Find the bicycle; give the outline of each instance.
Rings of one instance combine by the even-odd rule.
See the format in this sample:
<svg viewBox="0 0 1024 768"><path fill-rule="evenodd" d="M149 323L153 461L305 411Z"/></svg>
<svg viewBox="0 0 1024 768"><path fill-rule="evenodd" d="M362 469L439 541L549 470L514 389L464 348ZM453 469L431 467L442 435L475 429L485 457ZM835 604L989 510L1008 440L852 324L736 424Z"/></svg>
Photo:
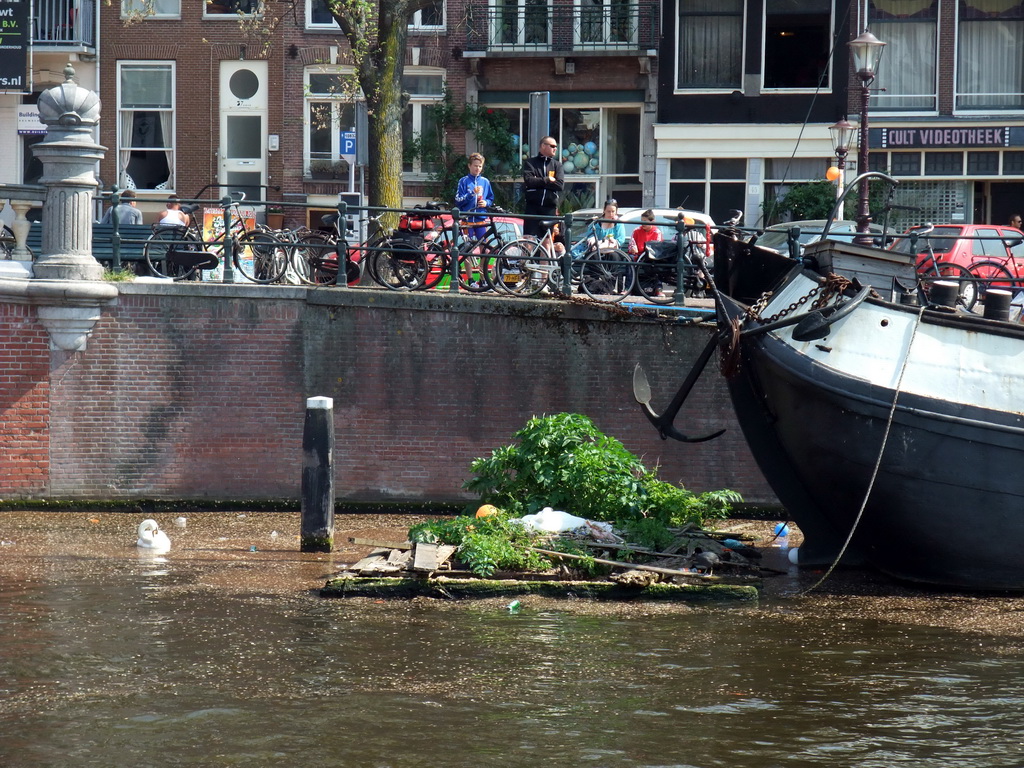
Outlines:
<svg viewBox="0 0 1024 768"><path fill-rule="evenodd" d="M1024 253L1022 249L1023 241L1012 242L1005 258L997 257L972 263L969 268L970 275L977 280L976 288L978 295L983 295L991 289L996 288L1009 291L1014 295L1024 287L1024 271L1021 264L1024 259Z"/></svg>
<svg viewBox="0 0 1024 768"><path fill-rule="evenodd" d="M505 209L495 206L490 209L484 221L470 222L460 221L460 231L463 235L459 243L459 256L457 264L457 277L460 288L472 292L483 292L497 289L492 276L485 267L489 257L497 255L501 248L514 241L507 239L495 220L495 215L506 215ZM438 283L442 275L450 273L451 255L455 243L454 229L450 226L441 229L428 250L433 258L432 272L439 275ZM483 227L485 231L478 237L466 237L469 229Z"/></svg>
<svg viewBox="0 0 1024 768"><path fill-rule="evenodd" d="M144 254L147 266L153 275L178 281L193 279L199 271L217 268L227 235L223 229L223 218L215 219L215 228L219 222L220 229L211 241L205 241L202 227L195 214L201 205L182 205L182 209L190 218L188 226L155 226L153 234L144 245ZM246 279L259 284L268 284L280 280L288 267L288 255L282 242L269 232L258 229L247 230L241 216L233 216L231 222L231 236L235 241L232 253L232 263ZM229 207L237 208L244 199L244 193L240 193Z"/></svg>
<svg viewBox="0 0 1024 768"><path fill-rule="evenodd" d="M925 239L926 249L919 254L915 263L915 268L919 281L920 289L925 298L929 298L932 286L937 280L956 281L959 285L957 303L970 312L977 302L979 294L979 283L971 270L957 263L938 259L935 255L929 235L936 228L931 223L909 229L910 236Z"/></svg>
<svg viewBox="0 0 1024 768"><path fill-rule="evenodd" d="M558 294L563 293L563 257L555 252L552 230L555 220L541 223L547 231L540 240L524 237L503 246L495 256L485 262L484 273L493 285L502 291L522 297L532 297L546 290ZM595 240L589 244L582 256L572 261L570 283L592 298L603 303L616 303L622 301L632 290L635 283L635 269L631 258L619 248L604 246Z"/></svg>
<svg viewBox="0 0 1024 768"><path fill-rule="evenodd" d="M679 256L679 244L675 241L649 242L643 252L638 255L635 265L637 290L641 296L654 304L665 305L673 303L680 275ZM687 227L683 256L682 274L684 295L694 297L704 295L710 288L700 266L706 263L706 240L702 237L694 237Z"/></svg>

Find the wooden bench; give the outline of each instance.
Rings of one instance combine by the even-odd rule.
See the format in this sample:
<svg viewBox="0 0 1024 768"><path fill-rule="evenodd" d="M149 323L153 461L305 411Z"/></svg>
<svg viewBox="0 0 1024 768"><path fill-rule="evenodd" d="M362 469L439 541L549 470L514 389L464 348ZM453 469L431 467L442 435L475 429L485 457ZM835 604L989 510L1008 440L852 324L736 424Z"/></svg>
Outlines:
<svg viewBox="0 0 1024 768"><path fill-rule="evenodd" d="M141 270L146 271L144 253L145 241L153 234L151 225L127 224L120 224L119 233L122 240L120 247L120 260L125 266L134 261L133 267L142 261ZM104 267L110 267L113 263L113 224L93 223L92 254ZM42 225L38 222L33 222L26 240L28 246L37 257L42 253Z"/></svg>

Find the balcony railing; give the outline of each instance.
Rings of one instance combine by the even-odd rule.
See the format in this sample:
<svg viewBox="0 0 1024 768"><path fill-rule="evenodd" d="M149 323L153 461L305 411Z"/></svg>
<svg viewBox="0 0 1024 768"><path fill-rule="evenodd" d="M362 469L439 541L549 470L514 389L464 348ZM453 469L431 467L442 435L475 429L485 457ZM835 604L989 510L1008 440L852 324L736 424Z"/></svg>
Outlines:
<svg viewBox="0 0 1024 768"><path fill-rule="evenodd" d="M96 48L96 9L95 0L36 0L33 34L33 41L36 46L54 46L64 48Z"/></svg>
<svg viewBox="0 0 1024 768"><path fill-rule="evenodd" d="M584 4L563 4L542 0L507 0L489 4L475 3L468 9L466 50L476 52L526 54L577 54L589 52L614 53L631 53L657 48L658 28L658 5L651 2L588 1Z"/></svg>

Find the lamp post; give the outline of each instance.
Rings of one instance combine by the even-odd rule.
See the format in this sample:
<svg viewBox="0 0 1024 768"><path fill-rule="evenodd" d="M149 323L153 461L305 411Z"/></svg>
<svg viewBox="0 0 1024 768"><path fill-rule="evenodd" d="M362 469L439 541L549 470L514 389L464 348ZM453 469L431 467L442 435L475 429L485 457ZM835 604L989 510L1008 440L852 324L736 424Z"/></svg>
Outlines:
<svg viewBox="0 0 1024 768"><path fill-rule="evenodd" d="M829 126L834 154L837 159L836 167L838 171L836 197L840 197L845 185L844 175L846 158L857 130L856 126L852 124L845 117L830 127Z"/></svg>
<svg viewBox="0 0 1024 768"><path fill-rule="evenodd" d="M876 77L878 64L885 44L865 29L861 34L849 43L855 73L861 82L861 113L859 135L858 173L863 174L869 170L868 114L870 91L870 86ZM870 213L869 200L869 185L867 179L862 179L858 191L859 197L858 201L857 232L865 234L869 232Z"/></svg>

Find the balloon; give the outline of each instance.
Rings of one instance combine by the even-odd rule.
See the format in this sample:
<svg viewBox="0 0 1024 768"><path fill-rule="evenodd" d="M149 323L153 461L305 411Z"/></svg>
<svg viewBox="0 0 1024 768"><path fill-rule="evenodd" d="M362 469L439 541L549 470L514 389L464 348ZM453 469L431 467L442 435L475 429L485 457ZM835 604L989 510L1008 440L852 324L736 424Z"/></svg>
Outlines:
<svg viewBox="0 0 1024 768"><path fill-rule="evenodd" d="M571 161L566 161L563 165L563 172L567 174L574 173L576 169L574 163Z"/></svg>
<svg viewBox="0 0 1024 768"><path fill-rule="evenodd" d="M826 179L830 181L834 181L838 180L841 174L840 170L837 167L833 166L827 169L826 174Z"/></svg>
<svg viewBox="0 0 1024 768"><path fill-rule="evenodd" d="M598 158L595 157L590 160L589 167L596 170L599 166L599 162Z"/></svg>
<svg viewBox="0 0 1024 768"><path fill-rule="evenodd" d="M567 149L562 149L561 152L561 156L563 160L566 160L569 156L569 150Z"/></svg>
<svg viewBox="0 0 1024 768"><path fill-rule="evenodd" d="M582 169L587 167L589 163L589 159L584 152L580 151L575 156L573 159L574 165L578 168Z"/></svg>
<svg viewBox="0 0 1024 768"><path fill-rule="evenodd" d="M515 134L512 134L511 139L512 144L515 145L519 145L520 143L520 139L519 135Z"/></svg>
<svg viewBox="0 0 1024 768"><path fill-rule="evenodd" d="M589 141L584 145L584 150L588 155L592 155L596 153L597 149L595 142Z"/></svg>
<svg viewBox="0 0 1024 768"><path fill-rule="evenodd" d="M568 147L570 154L571 154L575 155L579 148L579 146L575 143L570 143Z"/></svg>

